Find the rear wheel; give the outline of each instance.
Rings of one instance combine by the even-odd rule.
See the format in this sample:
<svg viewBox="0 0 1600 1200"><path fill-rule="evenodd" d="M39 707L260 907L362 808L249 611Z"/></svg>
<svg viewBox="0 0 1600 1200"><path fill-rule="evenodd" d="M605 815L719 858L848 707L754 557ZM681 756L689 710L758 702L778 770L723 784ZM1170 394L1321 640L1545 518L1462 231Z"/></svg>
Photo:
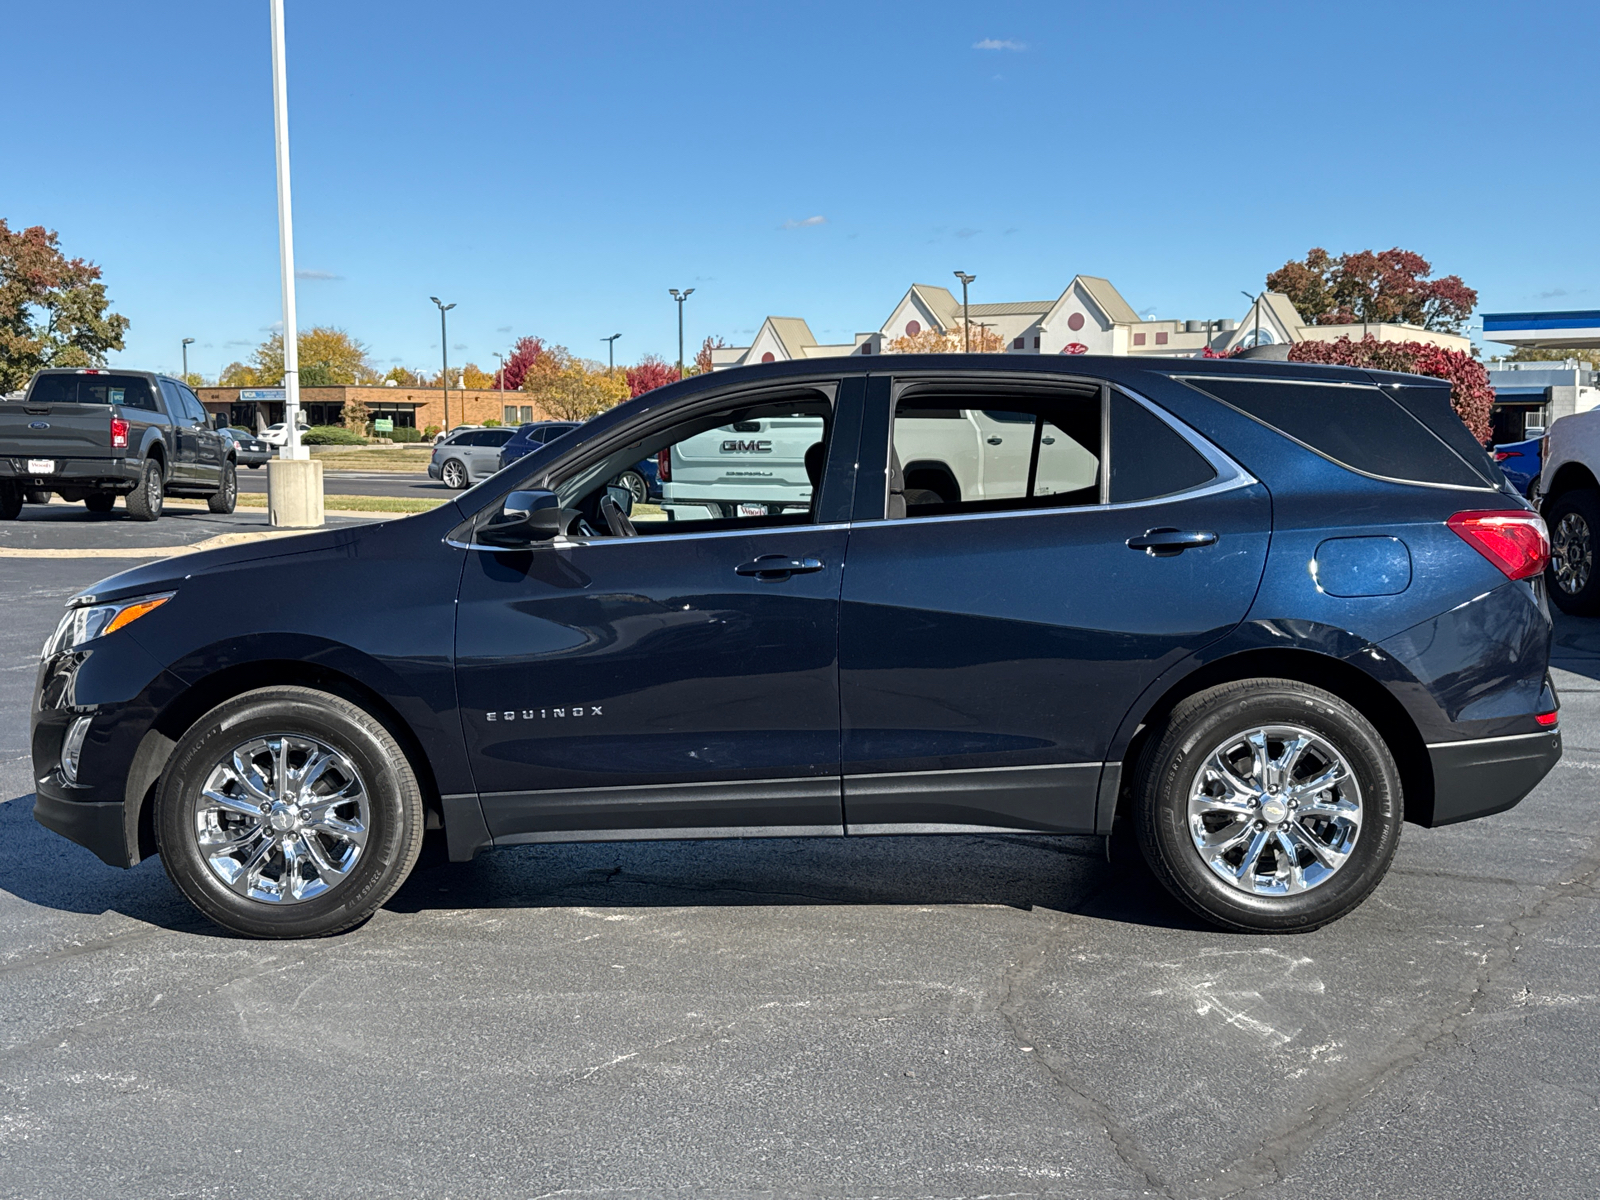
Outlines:
<svg viewBox="0 0 1600 1200"><path fill-rule="evenodd" d="M176 746L157 795L155 817L161 859L172 881L203 914L223 927L246 936L274 938L325 937L368 919L404 882L420 852L424 822L420 789L403 751L380 721L347 700L308 688L283 686L259 689L229 700L198 720Z"/></svg>
<svg viewBox="0 0 1600 1200"><path fill-rule="evenodd" d="M111 492L95 492L84 498L84 503L89 512L102 514L111 512L115 504L116 494Z"/></svg>
<svg viewBox="0 0 1600 1200"><path fill-rule="evenodd" d="M1396 850L1404 817L1399 771L1381 735L1356 709L1335 695L1293 680L1257 679L1223 684L1182 701L1141 756L1135 792L1140 845L1154 873L1179 900L1215 925L1243 932L1306 932L1339 918L1357 907L1384 877Z"/></svg>
<svg viewBox="0 0 1600 1200"><path fill-rule="evenodd" d="M140 479L136 487L127 494L125 502L128 514L136 520L145 521L155 521L161 516L164 505L163 483L160 463L153 459L147 459L142 462Z"/></svg>
<svg viewBox="0 0 1600 1200"><path fill-rule="evenodd" d="M48 504L52 497L52 491L44 489L31 489L26 492L25 498L27 503L36 504Z"/></svg>
<svg viewBox="0 0 1600 1200"><path fill-rule="evenodd" d="M226 459L223 466L220 488L207 499L208 511L217 514L230 514L235 510L237 498L237 483L235 462Z"/></svg>
<svg viewBox="0 0 1600 1200"><path fill-rule="evenodd" d="M449 459L441 466L441 479L447 487L457 490L465 489L468 485L468 479L467 472L462 461L455 459Z"/></svg>
<svg viewBox="0 0 1600 1200"><path fill-rule="evenodd" d="M23 505L23 496L21 490L11 485L0 485L0 520L15 520L19 515Z"/></svg>
<svg viewBox="0 0 1600 1200"><path fill-rule="evenodd" d="M1600 494L1589 488L1562 493L1546 507L1546 517L1551 539L1551 560L1546 573L1547 591L1558 607L1569 614L1587 616L1600 612L1600 578L1595 569L1595 536L1600 527Z"/></svg>
<svg viewBox="0 0 1600 1200"><path fill-rule="evenodd" d="M629 491L635 505L645 504L648 500L649 494L647 481L640 472L631 469L621 473L613 482L615 486L624 487Z"/></svg>

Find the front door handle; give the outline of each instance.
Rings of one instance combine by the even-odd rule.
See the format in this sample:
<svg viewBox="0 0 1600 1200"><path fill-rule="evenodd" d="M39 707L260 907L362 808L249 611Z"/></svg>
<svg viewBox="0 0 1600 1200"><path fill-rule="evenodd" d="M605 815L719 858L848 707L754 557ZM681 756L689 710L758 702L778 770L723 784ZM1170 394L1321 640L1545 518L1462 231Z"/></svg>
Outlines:
<svg viewBox="0 0 1600 1200"><path fill-rule="evenodd" d="M1153 557L1170 557L1180 554L1186 549L1216 544L1219 535L1212 531L1182 530L1164 527L1147 530L1145 534L1129 538L1126 543L1130 549L1145 551Z"/></svg>
<svg viewBox="0 0 1600 1200"><path fill-rule="evenodd" d="M821 560L815 557L793 558L777 554L762 556L735 568L736 574L743 576L752 576L765 581L782 581L795 574L811 573L822 570L824 565Z"/></svg>

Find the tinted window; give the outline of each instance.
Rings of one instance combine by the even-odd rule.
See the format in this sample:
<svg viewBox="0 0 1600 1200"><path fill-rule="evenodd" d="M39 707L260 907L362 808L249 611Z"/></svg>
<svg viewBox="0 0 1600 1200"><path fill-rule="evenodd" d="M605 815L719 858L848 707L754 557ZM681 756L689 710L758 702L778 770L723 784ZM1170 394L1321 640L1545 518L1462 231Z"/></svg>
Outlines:
<svg viewBox="0 0 1600 1200"><path fill-rule="evenodd" d="M196 419L200 420L204 423L210 423L210 415L205 409L203 404L191 389L184 385L178 384L179 391L185 402L186 407Z"/></svg>
<svg viewBox="0 0 1600 1200"><path fill-rule="evenodd" d="M29 395L29 403L49 404L62 403L114 404L153 412L156 407L148 381L136 376L104 375L48 375L39 377Z"/></svg>
<svg viewBox="0 0 1600 1200"><path fill-rule="evenodd" d="M176 386L172 381L165 379L159 379L159 384L167 414L175 420L183 420L186 416L182 399L177 390Z"/></svg>
<svg viewBox="0 0 1600 1200"><path fill-rule="evenodd" d="M1344 466L1387 478L1482 488L1486 482L1433 433L1377 387L1269 380L1209 378L1187 382Z"/></svg>
<svg viewBox="0 0 1600 1200"><path fill-rule="evenodd" d="M1203 485L1216 477L1216 473L1206 459L1166 423L1141 405L1120 393L1112 392L1111 404L1110 502L1115 503L1131 502L1180 492Z"/></svg>
<svg viewBox="0 0 1600 1200"><path fill-rule="evenodd" d="M1499 487L1504 481L1503 474L1484 446L1472 435L1455 411L1450 400L1450 390L1447 386L1403 385L1385 389L1409 412L1438 436L1491 485Z"/></svg>
<svg viewBox="0 0 1600 1200"><path fill-rule="evenodd" d="M893 448L901 466L906 517L975 511L994 511L1093 504L1100 501L1101 413L1099 390L1004 396L913 395L897 405L893 435ZM890 516L899 516L897 499L891 494Z"/></svg>
<svg viewBox="0 0 1600 1200"><path fill-rule="evenodd" d="M517 430L500 428L488 431L484 435L481 444L499 447L505 445L515 434Z"/></svg>

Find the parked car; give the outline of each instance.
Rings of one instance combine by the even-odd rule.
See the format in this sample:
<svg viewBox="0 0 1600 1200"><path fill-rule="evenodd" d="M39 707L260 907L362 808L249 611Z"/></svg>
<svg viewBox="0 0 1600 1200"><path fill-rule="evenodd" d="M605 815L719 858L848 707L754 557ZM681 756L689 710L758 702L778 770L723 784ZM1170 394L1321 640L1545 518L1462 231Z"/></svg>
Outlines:
<svg viewBox="0 0 1600 1200"><path fill-rule="evenodd" d="M287 444L288 436L288 422L280 422L270 425L260 436L260 440L273 447L282 447ZM303 424L296 424L302 437L310 426Z"/></svg>
<svg viewBox="0 0 1600 1200"><path fill-rule="evenodd" d="M272 446L245 429L237 427L224 427L220 432L233 443L236 460L239 465L258 469L272 459Z"/></svg>
<svg viewBox="0 0 1600 1200"><path fill-rule="evenodd" d="M122 867L158 852L172 881L210 919L250 937L315 937L359 924L402 885L428 829L440 830L453 861L495 846L589 840L954 833L1099 835L1137 841L1160 882L1203 917L1231 930L1300 932L1347 914L1380 884L1407 821L1435 827L1509 809L1540 781L1562 753L1541 577L1549 552L1543 524L1451 411L1448 384L1423 377L1273 361L908 355L777 363L694 377L617 406L426 515L165 559L108 578L77 595L44 650L31 712L35 819ZM635 462L724 427L766 421L813 421L806 507L686 522L644 518L613 479ZM931 420L961 424L971 412L1012 414L975 446L982 496L910 487L904 466ZM952 443L943 464L959 481L964 446ZM1044 439L1072 454L1050 466Z"/></svg>
<svg viewBox="0 0 1600 1200"><path fill-rule="evenodd" d="M516 431L507 427L488 428L468 427L454 432L435 445L427 470L430 478L440 480L453 489L464 489L495 473L500 466L500 450Z"/></svg>
<svg viewBox="0 0 1600 1200"><path fill-rule="evenodd" d="M139 520L158 520L167 496L204 497L213 513L232 513L237 497L235 445L217 429L222 418L209 415L193 392L181 382L155 373L104 369L51 369L37 372L21 400L0 402L0 520L16 519L25 500L42 504L53 493L70 502L82 501L91 512L108 513L122 495L129 515Z"/></svg>
<svg viewBox="0 0 1600 1200"><path fill-rule="evenodd" d="M1493 457L1503 473L1520 494L1533 503L1537 503L1538 493L1537 487L1542 467L1542 446L1543 440L1542 436L1531 437L1523 441L1496 445L1493 449Z"/></svg>
<svg viewBox="0 0 1600 1200"><path fill-rule="evenodd" d="M1600 615L1600 572L1596 572L1597 534L1600 530L1600 410L1592 410L1559 418L1550 425L1541 447L1541 472L1538 484L1541 508L1551 533L1552 554L1547 577L1549 596L1564 612L1584 616Z"/></svg>
<svg viewBox="0 0 1600 1200"><path fill-rule="evenodd" d="M575 422L548 421L524 424L517 431L516 435L505 444L500 453L501 468L581 426ZM663 499L662 485L658 476L657 458L647 458L629 466L610 482L628 490L635 504L659 502Z"/></svg>

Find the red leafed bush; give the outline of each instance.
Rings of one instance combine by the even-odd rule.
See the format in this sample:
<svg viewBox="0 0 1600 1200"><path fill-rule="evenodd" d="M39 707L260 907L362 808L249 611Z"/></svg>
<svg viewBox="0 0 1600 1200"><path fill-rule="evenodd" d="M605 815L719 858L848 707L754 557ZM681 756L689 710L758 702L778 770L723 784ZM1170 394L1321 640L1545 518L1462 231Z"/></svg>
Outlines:
<svg viewBox="0 0 1600 1200"><path fill-rule="evenodd" d="M646 356L640 363L626 369L626 377L632 397L636 397L645 392L677 381L680 377L676 366L665 362L655 355Z"/></svg>
<svg viewBox="0 0 1600 1200"><path fill-rule="evenodd" d="M1451 405L1475 438L1487 445L1492 437L1490 414L1495 395L1484 366L1470 354L1420 342L1380 342L1369 335L1357 342L1344 336L1333 342L1305 341L1294 344L1289 353L1290 361L1334 364L1431 376L1447 380L1451 385Z"/></svg>

